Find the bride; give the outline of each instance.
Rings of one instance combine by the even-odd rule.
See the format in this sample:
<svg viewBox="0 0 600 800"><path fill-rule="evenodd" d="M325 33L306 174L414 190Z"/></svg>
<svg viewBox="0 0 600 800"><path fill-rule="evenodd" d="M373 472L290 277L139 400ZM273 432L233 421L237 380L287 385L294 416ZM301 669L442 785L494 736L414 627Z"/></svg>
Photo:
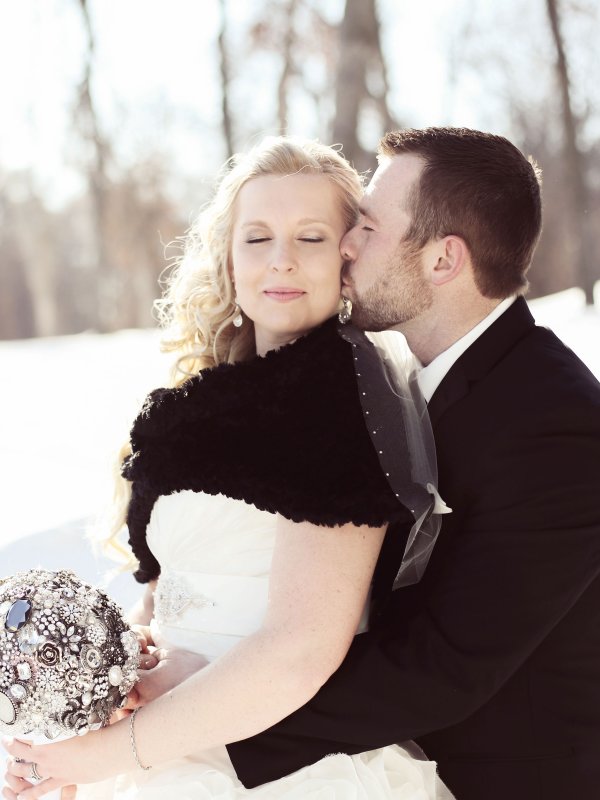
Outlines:
<svg viewBox="0 0 600 800"><path fill-rule="evenodd" d="M360 177L334 149L282 137L269 139L228 166L213 199L190 234L187 249L162 303L168 345L179 354L176 386L151 392L133 426L123 474L131 486L127 515L131 546L138 562L137 580L148 584L145 600L150 646L202 653L210 664L126 718L86 736L44 746L10 741L5 797L12 800L31 789L32 763L43 780L33 788L35 798L67 784L79 784L78 798L162 798L172 791L179 798L391 798L435 800L452 796L436 777L435 764L396 744L354 756L337 753L278 781L247 791L237 777L224 746L268 728L306 703L340 666L354 636L366 627L371 579L389 522L410 536L402 564L398 565L398 585L414 580L435 537L434 487L411 466L411 447L426 447L427 431L420 429L409 388L361 332L337 321L349 321L347 302L340 311L341 238L355 222L361 191ZM381 398L393 391L393 415Z"/></svg>

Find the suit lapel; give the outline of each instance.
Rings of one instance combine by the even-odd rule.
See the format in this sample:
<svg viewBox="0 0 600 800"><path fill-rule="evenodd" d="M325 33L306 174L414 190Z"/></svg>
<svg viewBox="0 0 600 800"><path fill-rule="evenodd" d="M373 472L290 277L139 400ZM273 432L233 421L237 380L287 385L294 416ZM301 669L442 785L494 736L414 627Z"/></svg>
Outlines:
<svg viewBox="0 0 600 800"><path fill-rule="evenodd" d="M460 358L451 368L435 391L431 399L428 404L428 411L432 425L435 425L440 418L447 409L467 394L469 389L469 383L460 363Z"/></svg>
<svg viewBox="0 0 600 800"><path fill-rule="evenodd" d="M428 405L428 409L432 424L436 424L446 410L467 394L470 389L470 385L485 377L494 366L518 341L535 327L535 322L524 299L520 296L456 361L445 376L434 393Z"/></svg>

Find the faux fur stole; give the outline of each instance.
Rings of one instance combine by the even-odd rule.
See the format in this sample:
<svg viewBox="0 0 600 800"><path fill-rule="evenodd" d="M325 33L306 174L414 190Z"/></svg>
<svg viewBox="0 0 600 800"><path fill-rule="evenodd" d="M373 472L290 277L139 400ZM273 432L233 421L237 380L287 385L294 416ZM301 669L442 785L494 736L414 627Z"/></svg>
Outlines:
<svg viewBox="0 0 600 800"><path fill-rule="evenodd" d="M157 389L149 395L130 432L133 452L123 466L123 475L134 483L128 518L130 543L141 565L137 577L142 583L158 576L159 567L146 543L145 532L154 503L159 496L183 490L221 494L250 503L263 510L280 513L291 520L330 526L345 523L381 525L405 513L383 474L364 421L356 381L351 344L339 337L335 317L293 343L243 363L225 364L204 371L177 389Z"/></svg>

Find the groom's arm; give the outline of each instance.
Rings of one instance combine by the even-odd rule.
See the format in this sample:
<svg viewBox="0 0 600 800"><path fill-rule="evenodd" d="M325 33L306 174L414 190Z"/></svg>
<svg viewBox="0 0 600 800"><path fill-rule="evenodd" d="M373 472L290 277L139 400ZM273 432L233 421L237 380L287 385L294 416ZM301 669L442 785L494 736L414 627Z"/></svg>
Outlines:
<svg viewBox="0 0 600 800"><path fill-rule="evenodd" d="M396 591L377 630L357 636L344 663L309 704L259 736L227 746L240 780L249 787L273 780L334 752L354 753L418 737L460 722L484 706L569 611L600 572L600 504L597 497L600 484L600 417L597 406L574 410L565 426L565 414L539 414L533 426L524 420L521 430L497 436L481 463L463 464L457 454L456 469L479 471L471 477L478 490L458 529L452 530L452 541L444 541L444 530L425 579L436 582L424 607L404 624L403 590Z"/></svg>

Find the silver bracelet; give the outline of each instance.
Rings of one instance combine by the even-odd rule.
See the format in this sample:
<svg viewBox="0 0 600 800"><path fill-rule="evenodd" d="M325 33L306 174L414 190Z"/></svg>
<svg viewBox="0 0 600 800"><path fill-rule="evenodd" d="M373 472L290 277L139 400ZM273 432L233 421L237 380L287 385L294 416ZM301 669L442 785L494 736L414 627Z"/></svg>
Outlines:
<svg viewBox="0 0 600 800"><path fill-rule="evenodd" d="M147 771L151 769L151 766L144 766L141 762L137 750L135 739L134 729L134 725L135 717L140 708L138 706L132 713L130 717L130 740L133 753L136 763L142 770Z"/></svg>

